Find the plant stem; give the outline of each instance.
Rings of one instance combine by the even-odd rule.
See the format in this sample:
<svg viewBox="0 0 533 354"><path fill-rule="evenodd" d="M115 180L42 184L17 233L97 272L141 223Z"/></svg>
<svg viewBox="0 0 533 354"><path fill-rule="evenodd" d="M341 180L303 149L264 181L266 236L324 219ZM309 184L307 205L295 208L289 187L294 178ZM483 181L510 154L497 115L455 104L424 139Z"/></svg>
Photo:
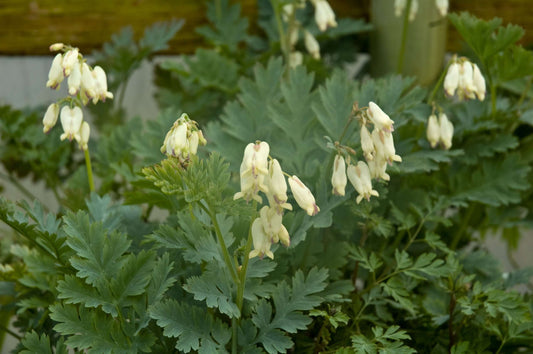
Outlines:
<svg viewBox="0 0 533 354"><path fill-rule="evenodd" d="M280 40L280 46L285 60L286 70L288 73L289 63L289 56L288 39L285 33L282 20L280 11L281 9L277 0L270 0L271 4L273 8Z"/></svg>
<svg viewBox="0 0 533 354"><path fill-rule="evenodd" d="M408 0L407 3L404 15L402 33L401 45L398 60L397 68L396 73L398 74L402 74L405 52L406 44L408 27L409 25L409 17L412 1L413 0Z"/></svg>
<svg viewBox="0 0 533 354"><path fill-rule="evenodd" d="M450 297L449 308L449 320L448 325L449 343L448 348L450 353L455 341L455 336L453 328L454 311L455 309L456 303L455 292L454 294L455 289L452 289L452 292Z"/></svg>
<svg viewBox="0 0 533 354"><path fill-rule="evenodd" d="M471 205L462 222L458 231L454 236L450 245L450 250L455 250L463 234L468 226L469 221L473 213L474 209Z"/></svg>
<svg viewBox="0 0 533 354"><path fill-rule="evenodd" d="M218 242L222 250L224 260L233 280L237 285L239 281L234 264L233 263L230 256L221 231L220 227L216 218L216 215L212 209L208 209L200 203L203 209L207 212L211 219L213 223Z"/></svg>
<svg viewBox="0 0 533 354"><path fill-rule="evenodd" d="M22 340L22 337L11 330L5 326L4 325L0 325L0 331L4 331L4 332L9 334L18 340Z"/></svg>
<svg viewBox="0 0 533 354"><path fill-rule="evenodd" d="M93 173L92 169L90 155L89 150L88 148L84 150L85 160L87 171L89 186L91 192L94 192L95 190L94 182L93 177Z"/></svg>
<svg viewBox="0 0 533 354"><path fill-rule="evenodd" d="M252 234L252 224L256 217L257 201L254 200L252 208L255 212L251 219L250 224L247 240L244 251L242 268L240 270L238 274L240 280L236 283L237 285L237 293L236 304L239 310L240 316L242 319L242 310L244 298L244 293L246 282L246 278L247 270L249 262L249 253L250 253L253 241ZM233 335L232 340L232 353L237 353L237 329L239 321L233 317L232 322Z"/></svg>
<svg viewBox="0 0 533 354"><path fill-rule="evenodd" d="M496 97L496 85L491 84L490 86L491 94L491 110L492 116L494 116L496 112Z"/></svg>
<svg viewBox="0 0 533 354"><path fill-rule="evenodd" d="M428 98L427 103L430 104L433 102L437 92L438 92L439 87L443 84L444 79L449 68L453 61L454 60L450 60L442 72L430 95Z"/></svg>

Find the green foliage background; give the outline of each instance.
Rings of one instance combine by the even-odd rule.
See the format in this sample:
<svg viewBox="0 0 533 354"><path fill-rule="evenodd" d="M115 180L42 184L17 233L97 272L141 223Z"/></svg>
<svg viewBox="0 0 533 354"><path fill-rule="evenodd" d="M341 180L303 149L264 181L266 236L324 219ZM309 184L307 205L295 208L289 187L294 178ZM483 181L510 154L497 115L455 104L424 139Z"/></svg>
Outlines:
<svg viewBox="0 0 533 354"><path fill-rule="evenodd" d="M312 8L302 9L300 21L328 48L320 62L306 56L304 65L289 70L280 56L279 36L271 17L276 8L260 0L258 22L264 36L251 36L238 4L220 1L221 17L213 1L207 7L210 25L197 29L210 45L179 61L166 60L157 69L157 98L162 111L155 121L126 120L121 102L130 74L178 32L182 22L153 25L138 42L127 29L118 34L94 58L108 73L110 88L119 92L116 101L94 108L94 124L100 135L89 143L99 186L97 193L89 194L82 159L69 144L59 143L57 127L48 137L41 134L40 114L0 107L1 160L11 184L27 174L51 188L62 205L56 214L38 201L17 203L0 199L0 218L13 232L3 239L0 254L0 318L16 317L14 326L21 335L17 353L65 353L69 352L114 353L220 352L431 353L513 352L533 348L532 305L530 291L518 293L513 288L530 282L533 269L521 269L503 275L494 258L478 243L487 231L498 232L515 249L524 229L532 226L531 169L533 159L531 88L532 53L516 44L524 31L515 25L501 26L501 20L482 21L466 13L448 16L470 47L488 81L488 102L448 100L439 89L436 100L455 124L452 150L432 150L425 138L425 124L431 110L427 89L417 86L414 78L391 76L380 78L351 78L340 68L351 59L343 40L364 35L371 27L360 20L342 19L336 29L320 34L312 20ZM311 188L322 211L312 218L301 210L285 215L284 222L291 236L290 248L274 246L275 260L251 258L246 274L240 273L250 222L257 216L256 205L234 200L243 148L254 140L266 140L288 174L296 174ZM350 188L343 198L331 194L330 178L335 151L328 142L339 141L361 154L358 127L349 123L354 102L364 107L374 100L395 122L396 150L404 161L389 168L392 181L375 185L381 196L358 205ZM209 143L185 170L175 159L164 159L158 150L167 131L181 111L200 122ZM157 218L151 214L156 209L164 216Z"/></svg>

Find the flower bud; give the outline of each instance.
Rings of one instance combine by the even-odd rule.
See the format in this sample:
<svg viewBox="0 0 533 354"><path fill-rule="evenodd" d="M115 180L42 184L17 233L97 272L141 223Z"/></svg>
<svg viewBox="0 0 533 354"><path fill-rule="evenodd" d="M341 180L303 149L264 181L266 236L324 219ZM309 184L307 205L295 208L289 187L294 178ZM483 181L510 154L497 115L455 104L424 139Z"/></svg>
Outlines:
<svg viewBox="0 0 533 354"><path fill-rule="evenodd" d="M309 189L303 184L297 176L294 175L288 179L291 190L296 201L301 208L306 211L308 215L313 216L317 214L320 210L316 204L315 199L313 195Z"/></svg>
<svg viewBox="0 0 533 354"><path fill-rule="evenodd" d="M281 228L278 234L279 241L285 246L288 247L290 246L290 236L287 230L284 225L281 225Z"/></svg>
<svg viewBox="0 0 533 354"><path fill-rule="evenodd" d="M375 126L377 128L384 131L389 132L394 131L393 127L394 121L392 121L388 115L382 111L380 107L374 103L375 102L370 101L368 111L367 109L367 114L369 118Z"/></svg>
<svg viewBox="0 0 533 354"><path fill-rule="evenodd" d="M59 89L60 85L64 78L63 69L62 67L63 55L60 53L54 57L48 76L48 80L45 87L49 87L53 89Z"/></svg>
<svg viewBox="0 0 533 354"><path fill-rule="evenodd" d="M49 46L49 48L50 51L58 51L63 49L64 48L64 44L62 43L55 43Z"/></svg>
<svg viewBox="0 0 533 354"><path fill-rule="evenodd" d="M345 189L347 182L346 170L345 161L342 155L336 154L334 162L334 167L331 181L333 188L332 193L336 195L343 196L345 195Z"/></svg>
<svg viewBox="0 0 533 354"><path fill-rule="evenodd" d="M293 51L295 52L291 52L289 56L289 66L290 68L294 68L302 64L303 60L303 56L301 52L297 51Z"/></svg>
<svg viewBox="0 0 533 354"><path fill-rule="evenodd" d="M350 164L347 169L347 176L351 183L359 194L355 201L359 204L364 197L368 202L372 195L377 197L379 195L377 191L372 189L370 170L365 162L359 161L356 166Z"/></svg>
<svg viewBox="0 0 533 354"><path fill-rule="evenodd" d="M438 143L439 143L440 137L440 127L436 115L433 114L429 117L428 121L426 134L427 132L427 138L432 148L435 148Z"/></svg>
<svg viewBox="0 0 533 354"><path fill-rule="evenodd" d="M51 103L48 107L43 119L43 126L44 124L43 131L44 133L48 133L55 125L57 121L59 113L59 105L55 103Z"/></svg>
<svg viewBox="0 0 533 354"><path fill-rule="evenodd" d="M439 116L440 138L443 145L446 150L450 149L452 145L452 141L454 128L452 123L447 118L446 114L442 113Z"/></svg>
<svg viewBox="0 0 533 354"><path fill-rule="evenodd" d="M60 115L60 119L64 132L60 137L61 141L67 138L71 141L72 139L76 139L78 141L81 139L80 134L80 130L83 118L83 114L81 109L77 106L71 108L68 106L64 106L61 110Z"/></svg>
<svg viewBox="0 0 533 354"><path fill-rule="evenodd" d="M319 44L315 38L309 31L305 31L304 34L304 40L305 46L310 55L315 59L318 60L320 59L320 49Z"/></svg>

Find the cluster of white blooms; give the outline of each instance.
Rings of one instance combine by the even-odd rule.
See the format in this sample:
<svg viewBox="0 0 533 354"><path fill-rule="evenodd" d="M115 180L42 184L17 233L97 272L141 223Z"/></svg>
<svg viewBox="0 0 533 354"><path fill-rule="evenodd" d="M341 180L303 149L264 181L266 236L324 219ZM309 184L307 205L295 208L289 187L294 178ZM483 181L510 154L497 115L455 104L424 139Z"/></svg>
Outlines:
<svg viewBox="0 0 533 354"><path fill-rule="evenodd" d="M446 114L441 112L438 118L434 113L429 117L427 127L427 138L432 148L435 148L439 143L447 150L451 148L454 128L452 123L449 120Z"/></svg>
<svg viewBox="0 0 533 354"><path fill-rule="evenodd" d="M441 16L446 16L448 11L449 4L449 0L435 0L435 4ZM395 16L397 17L401 16L407 4L407 0L395 0L394 4ZM409 21L413 21L415 18L418 11L419 5L418 0L412 0L409 15Z"/></svg>
<svg viewBox="0 0 533 354"><path fill-rule="evenodd" d="M446 74L444 81L444 88L446 95L450 97L457 93L460 100L477 98L478 100L483 101L486 93L486 87L485 80L478 66L474 63L470 62L467 58L463 57L458 58L454 56Z"/></svg>
<svg viewBox="0 0 533 354"><path fill-rule="evenodd" d="M234 199L244 198L248 203L252 199L262 204L262 199L259 194L260 190L266 195L270 206L264 206L260 211L260 216L253 221L251 229L254 249L250 252L249 257L266 256L273 259L273 254L270 249L273 243L280 242L286 246L290 246L290 238L287 230L282 223L283 209L292 210L292 205L288 203L287 186L285 175L276 159L269 159L269 145L265 142L258 141L247 145L244 151L243 160L240 167L240 177L241 191L234 195ZM300 207L311 216L316 215L320 210L311 191L303 184L297 176L291 176L288 180L293 196Z"/></svg>
<svg viewBox="0 0 533 354"><path fill-rule="evenodd" d="M320 58L320 47L318 42L311 32L303 28L300 23L296 20L294 15L297 8L305 8L305 1L301 1L298 3L288 4L283 7L283 20L288 23L289 61L290 67L295 67L299 65L303 62L303 54L295 49L295 47L299 39L300 33L303 33L304 44L307 51L314 59L319 60ZM320 31L324 31L329 27L336 27L337 23L335 19L335 15L327 0L311 0L311 1L315 8L315 21Z"/></svg>
<svg viewBox="0 0 533 354"><path fill-rule="evenodd" d="M197 151L199 145L206 145L206 140L203 136L202 131L199 129L196 121L190 119L186 113L183 113L174 123L170 130L166 134L163 144L160 151L170 157L174 157L178 158L181 164L187 164L191 155L196 155Z"/></svg>
<svg viewBox="0 0 533 354"><path fill-rule="evenodd" d="M382 111L374 102L370 102L369 107L361 116L361 127L360 131L361 145L366 162L360 160L355 164L351 164L348 157L348 167L346 167L345 159L340 153L336 155L331 182L333 187L332 194L344 196L348 179L359 194L355 201L358 203L363 199L369 200L371 196L379 196L378 192L372 188L372 178L389 181L390 177L386 172L387 165L393 163L393 161L401 162L402 160L400 156L396 154L392 134L394 123L387 114ZM369 122L375 125L371 134L366 126Z"/></svg>
<svg viewBox="0 0 533 354"><path fill-rule="evenodd" d="M80 106L85 105L91 100L95 105L99 100L103 101L107 98L113 98L113 94L107 91L107 79L104 70L98 66L92 68L86 63L78 49L61 43L55 43L50 46L50 51L62 51L54 57L48 76L46 86L58 90L64 79L67 79L69 97L49 105L43 119L43 132L48 133L56 124L59 116L64 133L59 138L71 140L75 139L82 150L87 150L90 133L90 126L83 118L83 114ZM68 103L61 108L61 103Z"/></svg>

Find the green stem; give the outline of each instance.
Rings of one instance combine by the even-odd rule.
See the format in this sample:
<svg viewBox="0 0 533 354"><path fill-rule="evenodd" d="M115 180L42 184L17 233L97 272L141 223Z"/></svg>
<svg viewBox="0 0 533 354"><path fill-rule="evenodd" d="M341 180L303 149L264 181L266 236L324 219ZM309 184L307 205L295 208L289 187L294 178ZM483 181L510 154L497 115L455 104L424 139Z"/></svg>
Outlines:
<svg viewBox="0 0 533 354"><path fill-rule="evenodd" d="M398 59L397 70L396 69L397 74L402 74L404 60L405 52L409 22L409 17L411 6L412 0L408 0L407 3L404 15L402 33L401 45Z"/></svg>
<svg viewBox="0 0 533 354"><path fill-rule="evenodd" d="M466 230L468 226L471 217L474 211L474 207L470 206L462 222L458 231L454 236L450 245L450 250L455 250L462 236Z"/></svg>
<svg viewBox="0 0 533 354"><path fill-rule="evenodd" d="M244 293L246 282L246 278L247 270L249 262L249 254L251 250L253 241L252 232L252 225L256 217L256 212L255 212L251 219L250 224L247 240L244 251L243 262L242 267L239 273L239 280L237 283L237 294L236 303L241 317L242 319L242 310L244 298ZM232 353L237 353L237 330L239 321L233 317L232 322L233 335L232 340ZM256 211L257 207L257 203L254 199L253 204L253 210Z"/></svg>
<svg viewBox="0 0 533 354"><path fill-rule="evenodd" d="M433 102L435 97L438 90L441 86L442 85L448 70L453 61L454 60L450 60L441 74L430 95L428 98L427 103L430 104Z"/></svg>
<svg viewBox="0 0 533 354"><path fill-rule="evenodd" d="M528 94L529 91L531 86L533 77L529 77L529 79L528 79L525 87L521 94L521 95L516 105L518 107L520 107Z"/></svg>
<svg viewBox="0 0 533 354"><path fill-rule="evenodd" d="M11 330L7 327L3 325L0 325L0 331L2 331L9 334L18 340L22 340L22 337ZM1 345L0 347L1 349Z"/></svg>
<svg viewBox="0 0 533 354"><path fill-rule="evenodd" d="M491 95L491 104L492 116L494 116L496 112L496 97L496 85L492 85L491 83L490 87Z"/></svg>
<svg viewBox="0 0 533 354"><path fill-rule="evenodd" d="M273 8L277 26L279 36L280 40L280 45L285 61L287 73L289 66L289 58L288 39L285 33L282 20L280 10L281 12L281 7L276 0L270 0L271 4Z"/></svg>
<svg viewBox="0 0 533 354"><path fill-rule="evenodd" d="M218 243L219 243L223 254L224 261L233 280L237 285L239 281L234 264L233 263L230 256L226 245L217 219L216 220L216 215L212 209L209 209L201 203L199 203L200 207L208 214L213 224Z"/></svg>
<svg viewBox="0 0 533 354"><path fill-rule="evenodd" d="M93 173L92 169L90 155L89 150L88 148L84 150L85 160L87 171L89 186L91 192L94 192L95 190L94 182L93 177Z"/></svg>

